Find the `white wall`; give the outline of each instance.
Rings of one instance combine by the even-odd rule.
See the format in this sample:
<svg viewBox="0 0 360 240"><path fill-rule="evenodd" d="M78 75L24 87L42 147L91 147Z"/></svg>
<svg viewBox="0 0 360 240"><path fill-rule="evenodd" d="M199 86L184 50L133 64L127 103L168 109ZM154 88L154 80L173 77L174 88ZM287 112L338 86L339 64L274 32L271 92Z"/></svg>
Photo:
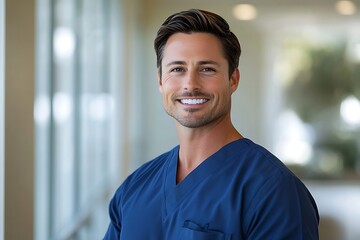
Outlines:
<svg viewBox="0 0 360 240"><path fill-rule="evenodd" d="M358 182L334 181L330 181L316 182L310 181L306 183L316 202L321 216L319 229L320 233L320 239L327 240L353 240L360 239L360 230L359 226L360 220L360 186Z"/></svg>

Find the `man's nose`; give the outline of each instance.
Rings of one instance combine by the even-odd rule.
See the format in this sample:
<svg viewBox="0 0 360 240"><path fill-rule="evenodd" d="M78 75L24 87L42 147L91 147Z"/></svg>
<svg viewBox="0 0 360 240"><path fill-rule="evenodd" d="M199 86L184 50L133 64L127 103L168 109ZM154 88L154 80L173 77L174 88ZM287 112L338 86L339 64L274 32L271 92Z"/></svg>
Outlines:
<svg viewBox="0 0 360 240"><path fill-rule="evenodd" d="M188 71L185 78L184 85L184 90L191 91L200 89L200 86L199 77L196 71Z"/></svg>

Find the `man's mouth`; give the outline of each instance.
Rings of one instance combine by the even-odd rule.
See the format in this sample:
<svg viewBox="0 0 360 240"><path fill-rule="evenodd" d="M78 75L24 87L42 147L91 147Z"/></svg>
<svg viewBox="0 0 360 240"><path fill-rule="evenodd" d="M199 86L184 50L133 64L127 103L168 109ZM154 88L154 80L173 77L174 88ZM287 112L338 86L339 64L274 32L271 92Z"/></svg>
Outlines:
<svg viewBox="0 0 360 240"><path fill-rule="evenodd" d="M208 100L209 99L199 98L192 98L188 99L180 99L179 101L183 104L190 105L194 105L206 103Z"/></svg>

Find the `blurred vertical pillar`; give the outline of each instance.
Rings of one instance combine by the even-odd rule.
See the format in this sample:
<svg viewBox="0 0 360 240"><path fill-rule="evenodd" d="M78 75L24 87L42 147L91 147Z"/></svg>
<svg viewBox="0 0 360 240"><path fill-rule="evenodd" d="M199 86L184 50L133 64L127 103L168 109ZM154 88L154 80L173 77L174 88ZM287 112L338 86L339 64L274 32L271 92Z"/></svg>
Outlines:
<svg viewBox="0 0 360 240"><path fill-rule="evenodd" d="M35 61L35 0L28 0L24 1L20 0L5 0L5 113L5 198L4 233L5 239L34 239L34 122L33 117Z"/></svg>
<svg viewBox="0 0 360 240"><path fill-rule="evenodd" d="M0 240L4 240L4 93L5 95L4 86L4 80L5 76L4 71L4 24L5 19L4 18L5 13L4 6L5 8L4 0L0 0Z"/></svg>

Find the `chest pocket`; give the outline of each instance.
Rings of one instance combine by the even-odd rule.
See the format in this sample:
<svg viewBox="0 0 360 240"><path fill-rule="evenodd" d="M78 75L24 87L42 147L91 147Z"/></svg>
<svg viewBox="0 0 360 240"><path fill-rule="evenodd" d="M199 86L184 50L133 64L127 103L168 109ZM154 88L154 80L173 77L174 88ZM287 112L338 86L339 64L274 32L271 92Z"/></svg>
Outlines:
<svg viewBox="0 0 360 240"><path fill-rule="evenodd" d="M207 224L203 226L189 220L186 220L183 225L182 231L181 234L181 240L231 240L231 236L230 234L226 234L218 230L214 230L209 228L209 224Z"/></svg>

